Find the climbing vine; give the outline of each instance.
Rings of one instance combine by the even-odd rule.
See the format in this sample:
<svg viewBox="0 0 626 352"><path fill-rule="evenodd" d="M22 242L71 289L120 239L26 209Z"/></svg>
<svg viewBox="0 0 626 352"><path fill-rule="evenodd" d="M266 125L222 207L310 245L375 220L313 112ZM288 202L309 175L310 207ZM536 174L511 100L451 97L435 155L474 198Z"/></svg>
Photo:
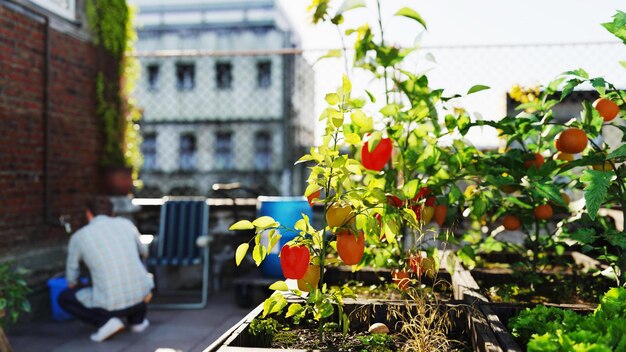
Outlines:
<svg viewBox="0 0 626 352"><path fill-rule="evenodd" d="M90 28L93 34L94 43L102 48L113 62L107 67L101 67L96 79L97 113L103 122L104 146L102 161L102 166L122 166L133 167L133 179L137 179L139 169L144 161L139 148L141 141L138 124L141 114L132 96L135 87L135 83L139 76L139 62L133 55L135 42L137 38L133 25L135 9L128 6L125 0L89 0L86 4L86 11ZM112 66L113 72L105 71Z"/></svg>

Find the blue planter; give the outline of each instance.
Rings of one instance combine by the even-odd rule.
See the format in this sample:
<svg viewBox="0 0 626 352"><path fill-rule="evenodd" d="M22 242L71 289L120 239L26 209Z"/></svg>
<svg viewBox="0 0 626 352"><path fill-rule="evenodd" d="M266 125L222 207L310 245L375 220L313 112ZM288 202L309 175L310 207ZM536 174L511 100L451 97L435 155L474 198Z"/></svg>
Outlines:
<svg viewBox="0 0 626 352"><path fill-rule="evenodd" d="M257 216L269 216L273 218L283 226L289 228L293 228L296 222L302 218L302 213L312 219L312 209L305 197L268 197L262 196L258 198ZM283 245L296 237L297 232L283 229L279 229L281 236L279 243L275 246L265 259L260 266L261 274L266 277L279 278L284 278L282 272L278 255ZM267 237L262 240L267 244Z"/></svg>

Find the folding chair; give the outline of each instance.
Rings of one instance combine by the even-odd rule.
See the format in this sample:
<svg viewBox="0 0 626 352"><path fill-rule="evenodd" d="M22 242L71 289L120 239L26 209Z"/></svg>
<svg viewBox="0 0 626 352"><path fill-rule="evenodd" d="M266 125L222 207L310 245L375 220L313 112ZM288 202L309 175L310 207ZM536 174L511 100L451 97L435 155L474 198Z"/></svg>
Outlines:
<svg viewBox="0 0 626 352"><path fill-rule="evenodd" d="M168 266L178 267L182 266L203 265L202 276L202 282L201 301L196 303L182 303L152 304L151 307L167 309L200 309L205 307L207 303L209 280L209 242L208 231L209 209L208 205L204 199L169 200L167 198L161 208L159 230L159 234L156 240L156 251L148 260L148 264L153 267Z"/></svg>

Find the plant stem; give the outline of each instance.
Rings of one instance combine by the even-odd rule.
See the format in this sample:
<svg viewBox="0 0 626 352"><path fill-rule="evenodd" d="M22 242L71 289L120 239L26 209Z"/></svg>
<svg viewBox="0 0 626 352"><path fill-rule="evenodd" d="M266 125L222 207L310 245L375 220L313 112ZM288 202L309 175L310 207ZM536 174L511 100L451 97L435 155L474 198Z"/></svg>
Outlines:
<svg viewBox="0 0 626 352"><path fill-rule="evenodd" d="M377 4L378 25L379 25L380 32L381 38L380 46L383 47L385 46L384 33L384 31L382 21L382 15L381 11L380 0L377 0L376 4ZM388 80L387 67L383 66L383 71L385 90L385 94L386 104L389 104L389 95Z"/></svg>

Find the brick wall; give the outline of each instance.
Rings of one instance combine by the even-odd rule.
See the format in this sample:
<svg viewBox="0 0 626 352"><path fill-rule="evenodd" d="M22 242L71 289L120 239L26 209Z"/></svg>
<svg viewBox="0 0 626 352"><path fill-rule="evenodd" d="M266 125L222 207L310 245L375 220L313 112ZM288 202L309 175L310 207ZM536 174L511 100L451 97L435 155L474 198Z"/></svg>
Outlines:
<svg viewBox="0 0 626 352"><path fill-rule="evenodd" d="M95 114L95 80L97 69L96 49L87 41L77 36L52 29L49 39L51 48L49 65L50 73L50 144L45 145L44 98L45 26L38 19L0 3L0 260L11 257L24 258L30 253L40 253L45 257L46 249L64 246L67 242L68 237L60 226L49 225L44 218L45 174L44 170L45 150L49 151L51 168L48 176L51 193L51 213L55 218L62 214L70 214L74 229L83 224L82 208L86 200L98 191L98 166L102 140L99 122Z"/></svg>

